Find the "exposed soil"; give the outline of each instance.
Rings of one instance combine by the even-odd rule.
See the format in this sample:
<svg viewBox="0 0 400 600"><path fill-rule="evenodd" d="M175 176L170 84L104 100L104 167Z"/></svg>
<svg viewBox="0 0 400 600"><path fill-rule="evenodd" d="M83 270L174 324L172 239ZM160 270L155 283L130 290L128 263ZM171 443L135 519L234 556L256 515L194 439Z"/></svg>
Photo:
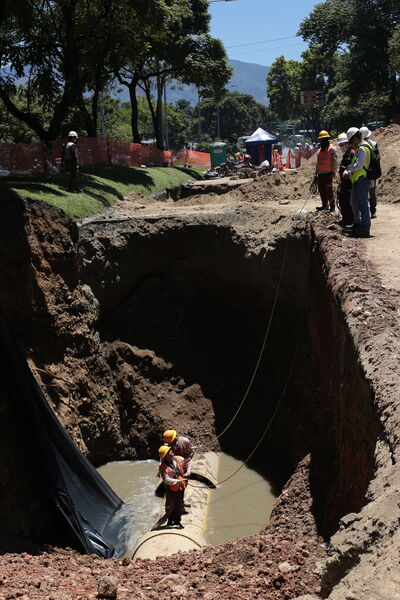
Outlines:
<svg viewBox="0 0 400 600"><path fill-rule="evenodd" d="M118 578L118 598L222 598L227 599L321 597L335 600L400 599L399 547L399 368L400 258L395 224L399 221L397 179L400 127L392 126L378 133L384 172L379 194L378 217L372 224L374 239L352 240L342 234L333 215L316 215L308 190L312 164L297 171L260 178L255 183L230 191L162 203L135 196L103 215L90 220L79 229L55 209L35 202L3 202L0 244L0 304L52 406L83 452L96 464L116 458L146 458L154 455L163 429L172 425L191 436L199 449L224 449L244 460L278 407L254 464L274 477L278 487L292 474L277 501L269 526L257 536L158 561L102 561L73 551L50 549L43 553L43 544L64 545L68 542L34 467L22 446L7 398L1 394L3 447L0 459L3 488L0 498L3 552L25 549L25 553L0 556L0 598L96 598L98 581L107 574ZM225 427L249 383L275 299L276 306L261 366L241 416L219 441L215 434ZM266 467L264 457L274 457Z"/></svg>

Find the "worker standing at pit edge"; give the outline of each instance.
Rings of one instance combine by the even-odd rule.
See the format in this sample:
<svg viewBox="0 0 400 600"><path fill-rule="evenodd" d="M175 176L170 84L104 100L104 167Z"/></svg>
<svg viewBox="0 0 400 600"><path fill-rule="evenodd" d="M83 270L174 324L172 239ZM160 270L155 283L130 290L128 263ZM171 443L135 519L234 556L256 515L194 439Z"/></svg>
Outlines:
<svg viewBox="0 0 400 600"><path fill-rule="evenodd" d="M78 151L77 146L78 136L75 131L69 131L67 142L63 144L61 158L61 167L65 168L69 173L69 185L68 192L79 193L80 191L78 181L79 172Z"/></svg>
<svg viewBox="0 0 400 600"><path fill-rule="evenodd" d="M318 188L321 198L322 206L315 208L318 210L329 210L334 213L335 207L335 202L333 188L333 179L336 173L338 164L337 157L337 153L335 147L330 144L330 136L328 132L324 130L319 133L318 139L321 146L318 152L316 170L318 184Z"/></svg>
<svg viewBox="0 0 400 600"><path fill-rule="evenodd" d="M172 452L174 456L179 456L183 458L185 462L189 462L192 458L194 454L194 450L192 445L189 439L182 436L178 436L176 430L171 429L165 431L163 435L163 444L170 446Z"/></svg>
<svg viewBox="0 0 400 600"><path fill-rule="evenodd" d="M352 184L351 203L354 219L353 225L349 227L349 232L356 237L370 237L370 229L371 221L368 201L369 187L369 181L367 178L367 170L370 164L371 158L371 146L362 140L362 135L360 131L357 127L350 127L346 133L349 143L356 152L350 164L344 172L343 177L349 177Z"/></svg>
<svg viewBox="0 0 400 600"><path fill-rule="evenodd" d="M339 147L343 155L339 168L340 183L338 188L337 195L340 210L342 217L338 224L344 228L352 224L354 220L353 214L350 202L351 200L351 191L352 185L349 178L344 178L343 174L351 163L355 153L352 147L348 145L347 133L342 133L338 136L337 140Z"/></svg>
<svg viewBox="0 0 400 600"><path fill-rule="evenodd" d="M184 493L187 486L187 480L190 475L190 463L185 463L184 459L180 456L173 456L170 446L164 445L159 448L160 465L159 472L165 486L166 496L165 512L168 520L166 525L170 526L177 525L179 529L183 528L181 521L181 516L185 513L184 500Z"/></svg>
<svg viewBox="0 0 400 600"><path fill-rule="evenodd" d="M372 133L368 127L364 126L360 128L360 132L362 136L363 141L367 143L371 146L371 149L380 165L380 154L377 142L371 140ZM376 218L377 199L376 196L376 184L378 180L374 179L370 181L369 194L369 198L370 212L371 218ZM379 169L380 172L380 166Z"/></svg>

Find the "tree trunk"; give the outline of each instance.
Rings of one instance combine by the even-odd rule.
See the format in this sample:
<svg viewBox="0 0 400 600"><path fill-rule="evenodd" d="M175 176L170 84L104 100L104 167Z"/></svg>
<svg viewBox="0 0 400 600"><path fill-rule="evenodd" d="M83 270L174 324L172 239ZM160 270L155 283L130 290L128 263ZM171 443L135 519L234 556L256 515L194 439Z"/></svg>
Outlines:
<svg viewBox="0 0 400 600"><path fill-rule="evenodd" d="M39 139L49 141L49 137L42 124L38 117L30 113L26 113L17 108L16 106L7 94L4 89L0 88L0 97L8 111L15 117L25 123L38 135Z"/></svg>
<svg viewBox="0 0 400 600"><path fill-rule="evenodd" d="M132 79L128 86L130 98L131 110L131 123L132 139L133 143L141 144L141 136L139 132L138 125L139 115L137 98L136 93L137 86L139 77L136 73L132 78Z"/></svg>
<svg viewBox="0 0 400 600"><path fill-rule="evenodd" d="M91 118L95 129L97 132L98 120L98 105L100 90L98 86L97 85L95 90L94 90L91 102Z"/></svg>
<svg viewBox="0 0 400 600"><path fill-rule="evenodd" d="M144 81L144 88L146 97L149 107L151 114L153 125L154 134L156 139L156 146L160 149L164 149L163 145L162 134L161 123L158 117L157 107L155 111L152 101L150 87L148 81Z"/></svg>
<svg viewBox="0 0 400 600"><path fill-rule="evenodd" d="M162 99L163 87L160 75L158 73L157 78L157 88L156 111L156 115L155 130L157 147L162 150L164 150L163 127Z"/></svg>

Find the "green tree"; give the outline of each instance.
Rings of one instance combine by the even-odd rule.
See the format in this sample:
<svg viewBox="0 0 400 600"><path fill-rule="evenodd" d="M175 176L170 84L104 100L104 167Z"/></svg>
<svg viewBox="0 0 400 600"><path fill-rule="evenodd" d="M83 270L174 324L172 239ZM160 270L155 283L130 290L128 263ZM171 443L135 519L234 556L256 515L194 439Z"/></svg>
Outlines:
<svg viewBox="0 0 400 600"><path fill-rule="evenodd" d="M396 0L327 0L316 6L309 16L301 23L299 33L305 40L320 48L321 52L330 53L339 53L335 80L326 100L331 102L331 106L323 108L326 114L330 113L332 118L340 121L344 115L340 97L347 108L349 117L366 121L379 110L389 118L398 112L400 99L396 75L390 68L390 57L395 61L396 27L400 22L400 3Z"/></svg>
<svg viewBox="0 0 400 600"><path fill-rule="evenodd" d="M189 102L182 99L173 104L168 104L167 114L168 116L168 122L169 144L171 148L179 150L188 144L191 139L191 134L193 130L194 117L193 108Z"/></svg>
<svg viewBox="0 0 400 600"><path fill-rule="evenodd" d="M272 115L269 108L257 102L251 95L243 94L236 92L229 92L218 104L212 100L207 100L201 104L202 130L203 135L211 140L217 139L217 120L219 115L219 120L220 138L231 143L236 143L238 137L252 134L257 127L268 128L272 120ZM195 108L195 115L198 119L198 107ZM195 130L193 135L197 136Z"/></svg>
<svg viewBox="0 0 400 600"><path fill-rule="evenodd" d="M106 63L115 39L116 25L122 21L122 5L129 0L93 0L89 2L78 2L74 0L43 0L39 3L34 0L17 0L2 5L2 19L0 23L0 97L9 112L34 130L38 137L46 140L53 139L72 126L70 119L75 110L79 111L88 135L96 135L97 104L98 96L107 76ZM15 104L15 93L21 79L25 80L27 89L26 100L24 106ZM91 108L86 99L85 93L94 89Z"/></svg>
<svg viewBox="0 0 400 600"><path fill-rule="evenodd" d="M400 75L400 23L394 29L388 45L389 57L389 64L391 73L395 75Z"/></svg>
<svg viewBox="0 0 400 600"><path fill-rule="evenodd" d="M208 4L206 0L170 0L167 5L166 17L156 30L147 29L141 38L147 50L147 55L127 53L120 58L120 67L116 72L117 80L129 89L132 106L132 133L134 141L140 141L140 134L138 128L138 112L136 104L137 89L140 88L146 96L153 122L155 136L159 147L163 147L162 124L162 99L164 87L168 80L175 79L183 83L192 83L201 87L204 95L221 96L232 72L227 65L227 57L221 42L211 37L208 32L210 16L208 12Z"/></svg>
<svg viewBox="0 0 400 600"><path fill-rule="evenodd" d="M280 56L273 63L268 73L267 80L268 94L270 101L271 109L280 119L285 120L298 117L300 104L301 76L301 62L292 60L286 60L284 56Z"/></svg>

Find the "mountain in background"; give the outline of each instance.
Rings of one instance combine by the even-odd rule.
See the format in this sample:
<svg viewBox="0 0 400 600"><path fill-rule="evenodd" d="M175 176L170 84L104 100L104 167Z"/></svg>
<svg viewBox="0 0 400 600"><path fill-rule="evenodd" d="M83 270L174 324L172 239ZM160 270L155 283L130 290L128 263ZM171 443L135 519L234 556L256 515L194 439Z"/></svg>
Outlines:
<svg viewBox="0 0 400 600"><path fill-rule="evenodd" d="M270 67L234 60L229 60L228 63L233 69L233 75L227 87L229 91L252 95L256 101L262 104L268 104L266 93L266 78ZM174 103L180 99L184 99L188 101L193 105L197 104L198 100L198 94L196 86L183 85L173 81L167 88L167 103ZM122 89L116 96L123 102L129 102L129 94L126 89Z"/></svg>

